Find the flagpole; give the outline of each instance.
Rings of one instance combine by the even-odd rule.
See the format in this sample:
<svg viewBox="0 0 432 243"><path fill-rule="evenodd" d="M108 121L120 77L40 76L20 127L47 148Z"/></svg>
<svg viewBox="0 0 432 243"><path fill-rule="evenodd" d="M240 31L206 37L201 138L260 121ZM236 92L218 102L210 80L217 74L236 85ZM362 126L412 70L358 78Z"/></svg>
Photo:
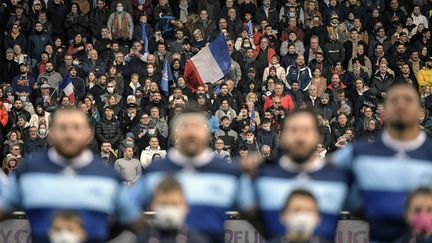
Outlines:
<svg viewBox="0 0 432 243"><path fill-rule="evenodd" d="M49 97L49 99L51 99L55 92L58 90L59 86L58 85Z"/></svg>

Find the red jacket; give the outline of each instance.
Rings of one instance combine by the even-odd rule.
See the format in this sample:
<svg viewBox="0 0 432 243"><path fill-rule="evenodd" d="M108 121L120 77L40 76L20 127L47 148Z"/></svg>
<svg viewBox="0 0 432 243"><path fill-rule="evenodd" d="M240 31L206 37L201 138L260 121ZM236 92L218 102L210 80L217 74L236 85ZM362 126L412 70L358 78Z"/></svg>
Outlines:
<svg viewBox="0 0 432 243"><path fill-rule="evenodd" d="M8 121L8 113L6 108L4 104L3 106L3 102L0 101L0 122L3 127L5 127L7 125Z"/></svg>
<svg viewBox="0 0 432 243"><path fill-rule="evenodd" d="M290 111L294 110L295 107L294 104L292 97L290 95L287 95L280 97L281 104L286 110ZM269 96L270 97L267 97L263 107L265 111L273 105L272 101L273 97Z"/></svg>
<svg viewBox="0 0 432 243"><path fill-rule="evenodd" d="M276 55L276 53L274 49L270 47L266 48L268 49L267 54L268 64L272 63L271 62L271 58ZM254 57L257 57L259 54L261 50L261 49L259 45L257 46L256 47L254 51Z"/></svg>

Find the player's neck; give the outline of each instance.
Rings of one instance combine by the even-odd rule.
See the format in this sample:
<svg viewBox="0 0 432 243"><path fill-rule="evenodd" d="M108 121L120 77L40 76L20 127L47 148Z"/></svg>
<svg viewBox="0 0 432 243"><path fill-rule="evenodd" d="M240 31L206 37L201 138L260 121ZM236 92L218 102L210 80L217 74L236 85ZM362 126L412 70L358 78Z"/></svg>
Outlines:
<svg viewBox="0 0 432 243"><path fill-rule="evenodd" d="M390 127L386 129L391 138L402 141L408 141L416 139L420 133L420 129L418 125L416 124L415 126L411 126L403 129L401 129Z"/></svg>

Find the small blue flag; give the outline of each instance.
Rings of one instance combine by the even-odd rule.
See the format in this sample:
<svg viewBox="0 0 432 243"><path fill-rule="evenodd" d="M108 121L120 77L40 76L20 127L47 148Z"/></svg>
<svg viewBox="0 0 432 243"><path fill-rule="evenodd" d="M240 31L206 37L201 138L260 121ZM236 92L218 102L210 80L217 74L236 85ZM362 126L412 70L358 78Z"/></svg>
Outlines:
<svg viewBox="0 0 432 243"><path fill-rule="evenodd" d="M249 38L253 38L253 27L252 22L250 19L247 23L247 30Z"/></svg>
<svg viewBox="0 0 432 243"><path fill-rule="evenodd" d="M161 83L161 88L167 98L169 95L169 81L172 80L173 80L172 75L170 68L170 66L168 60L165 60L162 74Z"/></svg>
<svg viewBox="0 0 432 243"><path fill-rule="evenodd" d="M255 107L253 104L252 109L252 110L250 118L250 130L253 132L255 132L256 128L256 120Z"/></svg>
<svg viewBox="0 0 432 243"><path fill-rule="evenodd" d="M218 85L213 89L213 93L217 95L221 92L220 85Z"/></svg>

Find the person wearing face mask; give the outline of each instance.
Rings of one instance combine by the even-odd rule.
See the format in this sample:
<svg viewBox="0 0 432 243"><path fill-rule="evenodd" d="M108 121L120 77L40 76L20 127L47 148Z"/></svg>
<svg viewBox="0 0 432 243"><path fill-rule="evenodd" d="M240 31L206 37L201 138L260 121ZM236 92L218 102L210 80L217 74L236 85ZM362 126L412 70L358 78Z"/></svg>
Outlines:
<svg viewBox="0 0 432 243"><path fill-rule="evenodd" d="M207 119L197 107L191 105L185 108L182 113L177 115L172 122L172 137L176 146L168 152L167 158L150 164L145 170L141 180L131 189L136 199L144 207L151 205L151 194L145 192L153 191L157 183L166 175L173 175L184 188L187 202L189 203L190 209L186 222L189 227L204 234L214 242L223 242L224 237L223 224L226 217L224 212L234 207L246 211L252 207L253 198L249 178L241 173L237 163L229 164L214 155L209 147L210 133L207 127Z"/></svg>
<svg viewBox="0 0 432 243"><path fill-rule="evenodd" d="M419 84L419 90L423 90L424 86L431 86L432 84L432 58L430 58L426 61L426 65L421 68L418 74L418 78L417 80Z"/></svg>
<svg viewBox="0 0 432 243"><path fill-rule="evenodd" d="M134 148L132 147L126 147L123 152L124 153L123 158L117 160L114 165L114 168L128 186L131 186L136 183L136 182L139 178L141 174L142 170L141 164L139 160L133 157L134 153Z"/></svg>
<svg viewBox="0 0 432 243"><path fill-rule="evenodd" d="M278 138L277 139L277 135L275 132L271 131L271 120L267 119L264 119L260 129L258 129L257 137L257 141L258 143L263 145L267 145L272 149L274 149L276 147Z"/></svg>
<svg viewBox="0 0 432 243"><path fill-rule="evenodd" d="M305 110L296 110L284 119L279 139L279 146L282 152L281 157L275 160L270 164L266 164L259 171L255 180L255 188L257 192L258 208L262 212L263 220L270 237L274 237L282 234L286 231L281 221L276 220L281 210L286 209L285 202L290 192L300 187L310 191L315 196L319 206L316 210L320 212L322 218L320 224L316 223L317 225L315 233L319 236L333 238L335 233L337 220L339 213L343 206L348 189L348 179L346 174L341 170L335 168L327 163L316 155L316 150L317 146L320 141L320 130L318 121L315 113ZM278 194L274 193L275 188L278 188ZM325 205L333 205L330 207Z"/></svg>
<svg viewBox="0 0 432 243"><path fill-rule="evenodd" d="M117 2L116 7L116 11L111 14L108 20L107 25L114 39L120 42L124 42L126 43L131 40L133 36L134 26L133 21L131 16L129 12L124 11L124 6L122 2Z"/></svg>
<svg viewBox="0 0 432 243"><path fill-rule="evenodd" d="M136 141L138 147L138 151L142 151L146 149L150 145L150 141L152 137L156 137L158 139L158 143L162 150L163 149L167 149L167 138L165 138L157 127L153 122L151 122L148 127L147 131L145 131L145 133L141 138Z"/></svg>
<svg viewBox="0 0 432 243"><path fill-rule="evenodd" d="M319 224L321 219L318 207L318 202L315 196L309 191L302 189L296 189L291 192L284 204L281 215L281 220L285 226L286 232L283 236L274 238L270 243L289 243L293 242L298 243L307 243L311 242L322 243L327 243L331 242L319 237L314 236L314 230Z"/></svg>
<svg viewBox="0 0 432 243"><path fill-rule="evenodd" d="M262 145L263 144L258 143L258 142L255 137L255 134L251 131L247 131L245 136L244 139L240 137L238 139L242 141L238 141L238 145L236 147L238 148L233 155L239 155L240 152L240 148L245 147L247 147L249 153L257 152L258 154Z"/></svg>
<svg viewBox="0 0 432 243"><path fill-rule="evenodd" d="M428 187L420 187L408 194L405 204L405 211L404 215L405 219L407 225L406 234L401 237L394 242L397 243L411 242L424 243L431 242L432 238L432 214L430 210L432 206L432 190Z"/></svg>
<svg viewBox="0 0 432 243"><path fill-rule="evenodd" d="M124 156L124 152L125 148L130 147L134 148L133 149L133 153L134 157L138 157L139 153L138 148L135 141L134 134L130 132L128 132L127 134L126 132L125 138L120 142L116 156L118 158L120 158Z"/></svg>
<svg viewBox="0 0 432 243"><path fill-rule="evenodd" d="M189 207L186 198L185 193L180 183L175 178L167 177L158 183L153 194L150 207L155 213L155 218L152 225L141 233L137 242L139 243L156 242L172 243L177 242L200 243L205 243L209 242L205 236L197 232L190 229L186 224L186 217L189 211Z"/></svg>
<svg viewBox="0 0 432 243"><path fill-rule="evenodd" d="M65 211L58 211L53 217L49 233L49 243L84 243L87 238L87 233L83 224L83 221L79 214L74 211L69 211L63 210Z"/></svg>

